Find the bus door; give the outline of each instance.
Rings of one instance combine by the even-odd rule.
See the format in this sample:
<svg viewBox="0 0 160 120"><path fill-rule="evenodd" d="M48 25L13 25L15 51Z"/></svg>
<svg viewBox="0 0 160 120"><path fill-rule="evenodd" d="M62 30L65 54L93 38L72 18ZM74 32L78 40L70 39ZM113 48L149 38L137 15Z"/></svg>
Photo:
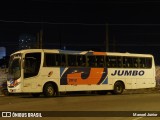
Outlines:
<svg viewBox="0 0 160 120"><path fill-rule="evenodd" d="M40 53L29 53L25 55L24 64L24 73L23 71L24 75L23 74L24 78L24 83L23 81L24 85L23 83L24 92L29 92L33 91L34 88L36 93L36 89L37 91L41 88L38 89L38 75L40 67L41 55Z"/></svg>

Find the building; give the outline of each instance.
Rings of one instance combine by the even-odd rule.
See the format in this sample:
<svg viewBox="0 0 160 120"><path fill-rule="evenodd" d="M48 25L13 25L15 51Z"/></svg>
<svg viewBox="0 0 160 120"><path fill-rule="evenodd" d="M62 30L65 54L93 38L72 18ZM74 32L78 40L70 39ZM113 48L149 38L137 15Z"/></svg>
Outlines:
<svg viewBox="0 0 160 120"><path fill-rule="evenodd" d="M0 47L0 59L1 59L6 56L6 48L4 47Z"/></svg>
<svg viewBox="0 0 160 120"><path fill-rule="evenodd" d="M36 36L29 34L23 34L19 36L19 50L26 49L31 49L34 48L32 49L37 48L37 45Z"/></svg>

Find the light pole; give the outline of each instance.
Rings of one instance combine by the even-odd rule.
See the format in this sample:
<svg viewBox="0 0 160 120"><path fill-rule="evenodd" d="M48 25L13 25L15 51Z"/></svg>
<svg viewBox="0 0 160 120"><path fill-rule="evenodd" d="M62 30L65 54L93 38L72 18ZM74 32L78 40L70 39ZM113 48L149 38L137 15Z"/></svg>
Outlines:
<svg viewBox="0 0 160 120"><path fill-rule="evenodd" d="M105 48L106 52L109 51L109 31L108 26L110 25L106 24L106 37L105 41L106 39L105 43L105 47L107 48Z"/></svg>
<svg viewBox="0 0 160 120"><path fill-rule="evenodd" d="M42 49L42 45L43 37L43 29L41 29L37 34L37 47L38 49Z"/></svg>
<svg viewBox="0 0 160 120"><path fill-rule="evenodd" d="M40 32L40 49L42 49L42 45L43 37L43 29L41 29Z"/></svg>

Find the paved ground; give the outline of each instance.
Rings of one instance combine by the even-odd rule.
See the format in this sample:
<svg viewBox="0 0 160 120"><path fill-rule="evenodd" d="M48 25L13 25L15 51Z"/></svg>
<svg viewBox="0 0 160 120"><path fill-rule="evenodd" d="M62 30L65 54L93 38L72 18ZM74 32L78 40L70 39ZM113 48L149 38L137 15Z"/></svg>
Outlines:
<svg viewBox="0 0 160 120"><path fill-rule="evenodd" d="M24 118L22 119L25 120L54 120L74 120L106 120L148 120L153 119L151 120L156 120L160 119L159 117L146 117L142 116L132 117L126 117L122 115L122 116L120 115L117 117L112 116L110 118L106 116L96 117L96 114L103 114L100 111L110 111L108 112L117 111L119 115L119 110L120 111L127 111L134 112L143 111L141 112L148 111L152 111L150 112L156 111L160 112L160 99L159 90L153 89L147 89L143 90L134 90L126 91L121 95L112 95L108 94L108 95L80 94L82 95L73 94L69 95L69 94L58 97L49 98L45 98L42 96L39 98L34 98L30 96L27 95L23 96L1 96L0 99L0 111L10 111L14 112L19 111L28 111L32 112L39 111L45 112L43 111L50 111L52 115L57 115L62 113L58 112L57 114L57 111L62 111L67 113L71 116L69 117L55 117L35 118ZM73 111L88 111L87 115L88 114L91 114L91 116L85 117L71 117L77 113ZM18 120L23 118L8 118L7 118L5 119L12 120ZM97 111L99 112L94 113L91 111ZM73 115L70 113L73 112ZM2 119L4 118L0 118L0 120ZM69 113L67 112L70 111Z"/></svg>

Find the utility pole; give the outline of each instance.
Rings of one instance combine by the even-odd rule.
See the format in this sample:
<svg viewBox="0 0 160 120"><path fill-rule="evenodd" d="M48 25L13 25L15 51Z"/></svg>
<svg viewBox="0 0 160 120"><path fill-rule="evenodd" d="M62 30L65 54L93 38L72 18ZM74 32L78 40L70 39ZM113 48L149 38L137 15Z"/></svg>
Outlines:
<svg viewBox="0 0 160 120"><path fill-rule="evenodd" d="M39 44L40 48L41 50L42 48L42 46L43 42L42 44L43 38L43 29L41 29L40 32L40 46Z"/></svg>
<svg viewBox="0 0 160 120"><path fill-rule="evenodd" d="M43 45L42 47L43 35L43 30L41 29L37 34L37 47L38 49L42 49Z"/></svg>
<svg viewBox="0 0 160 120"><path fill-rule="evenodd" d="M114 35L113 38L113 51L116 52L116 40Z"/></svg>
<svg viewBox="0 0 160 120"><path fill-rule="evenodd" d="M59 49L63 48L62 47L62 40L61 31L59 29Z"/></svg>
<svg viewBox="0 0 160 120"><path fill-rule="evenodd" d="M40 35L38 31L37 36L37 44L36 48L39 49L40 47Z"/></svg>
<svg viewBox="0 0 160 120"><path fill-rule="evenodd" d="M106 48L105 49L107 53L109 50L109 33L108 24L106 24L106 37L105 46Z"/></svg>

